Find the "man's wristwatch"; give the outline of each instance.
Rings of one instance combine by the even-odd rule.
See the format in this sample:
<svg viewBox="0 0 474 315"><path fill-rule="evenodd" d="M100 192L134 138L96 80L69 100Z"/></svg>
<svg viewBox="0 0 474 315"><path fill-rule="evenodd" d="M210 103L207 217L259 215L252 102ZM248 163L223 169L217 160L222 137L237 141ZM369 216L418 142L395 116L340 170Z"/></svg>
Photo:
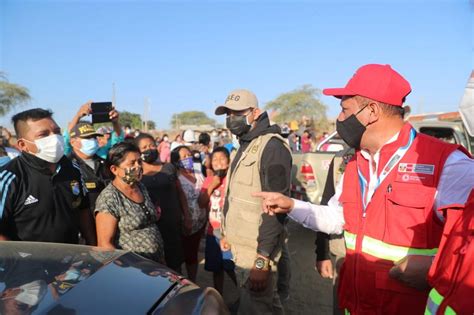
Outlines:
<svg viewBox="0 0 474 315"><path fill-rule="evenodd" d="M261 257L258 257L255 261L255 268L258 270L267 270L271 267L270 266L269 260L265 259Z"/></svg>

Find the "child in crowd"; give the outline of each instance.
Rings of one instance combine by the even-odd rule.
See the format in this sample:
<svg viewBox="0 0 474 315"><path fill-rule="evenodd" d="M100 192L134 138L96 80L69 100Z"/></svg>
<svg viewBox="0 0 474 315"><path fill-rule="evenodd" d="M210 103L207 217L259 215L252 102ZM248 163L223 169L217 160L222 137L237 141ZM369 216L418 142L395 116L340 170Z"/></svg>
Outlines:
<svg viewBox="0 0 474 315"><path fill-rule="evenodd" d="M225 185L227 172L230 162L229 153L225 147L216 147L211 155L211 167L214 174L206 178L203 184L199 200L200 207L207 207L209 214L208 230L207 230L205 254L205 270L213 272L214 288L222 294L223 293L224 271L228 274L232 281L236 284L235 266L232 260L232 256L230 248L226 242L221 230L221 222L223 219L223 210L225 199L225 193L226 189Z"/></svg>

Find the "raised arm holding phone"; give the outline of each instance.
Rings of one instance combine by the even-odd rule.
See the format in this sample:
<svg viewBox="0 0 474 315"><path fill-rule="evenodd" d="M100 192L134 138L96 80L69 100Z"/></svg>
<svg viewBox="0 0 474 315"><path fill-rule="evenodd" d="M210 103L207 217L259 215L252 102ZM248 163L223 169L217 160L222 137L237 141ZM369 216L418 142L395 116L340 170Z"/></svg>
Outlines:
<svg viewBox="0 0 474 315"><path fill-rule="evenodd" d="M95 103L91 101L88 101L80 107L78 111L71 121L68 126L68 133L72 130L82 118L92 114L92 123L99 122L94 120L94 115L97 115L93 109L97 106L104 108L103 104L110 104L110 109L111 109L108 113L108 120L103 118L103 112L100 112L101 122L105 122L109 121L112 122L113 128L116 134L119 135L121 134L121 127L119 121L119 114L116 110L112 105L112 103L108 102Z"/></svg>
<svg viewBox="0 0 474 315"><path fill-rule="evenodd" d="M63 133L65 145L65 154L67 155L71 153L72 149L70 142L70 134L73 129L81 120L83 118L90 115L93 124L101 122L111 122L113 126L113 131L110 138L103 141L99 141L99 150L95 153L103 159L107 157L108 152L112 146L124 140L124 133L119 122L119 112L113 107L111 102L101 102L99 103L88 101L80 107L78 111L68 125L68 129ZM108 112L104 112L104 110L108 110ZM104 137L104 135L98 137Z"/></svg>

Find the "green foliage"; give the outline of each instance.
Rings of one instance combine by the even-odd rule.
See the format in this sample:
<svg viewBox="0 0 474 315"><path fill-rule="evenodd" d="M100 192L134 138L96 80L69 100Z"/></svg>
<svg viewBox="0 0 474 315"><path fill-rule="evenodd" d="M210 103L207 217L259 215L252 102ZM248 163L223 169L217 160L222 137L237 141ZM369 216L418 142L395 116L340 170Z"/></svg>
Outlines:
<svg viewBox="0 0 474 315"><path fill-rule="evenodd" d="M154 121L148 120L147 122L148 130L155 130L156 128L156 123Z"/></svg>
<svg viewBox="0 0 474 315"><path fill-rule="evenodd" d="M302 121L304 116L310 119L314 124L318 123L322 123L327 120L326 115L327 106L323 104L320 100L321 91L311 85L303 85L303 86L292 91L280 95L275 99L266 104L265 109L270 110L275 110L277 114L274 119L278 123L287 123L293 120Z"/></svg>
<svg viewBox="0 0 474 315"><path fill-rule="evenodd" d="M133 129L137 129L144 130L144 124L141 118L141 115L139 114L126 111L121 111L120 114L119 118L119 122L122 127L124 127L128 125ZM154 121L148 120L147 123L148 130L152 130L156 129L156 124Z"/></svg>
<svg viewBox="0 0 474 315"><path fill-rule="evenodd" d="M171 121L171 126L174 128L179 128L179 126L184 125L205 125L203 124L215 125L216 121L215 120L208 117L204 112L198 111L188 111L177 114L174 114Z"/></svg>
<svg viewBox="0 0 474 315"><path fill-rule="evenodd" d="M30 100L30 97L28 89L20 85L8 82L7 78L3 72L0 72L0 116L4 116L6 114L16 106L20 104L24 103Z"/></svg>
<svg viewBox="0 0 474 315"><path fill-rule="evenodd" d="M142 122L140 114L133 113L126 111L122 111L121 113L120 111L119 121L121 125L121 126L126 127L124 126L129 125L134 129L142 129Z"/></svg>

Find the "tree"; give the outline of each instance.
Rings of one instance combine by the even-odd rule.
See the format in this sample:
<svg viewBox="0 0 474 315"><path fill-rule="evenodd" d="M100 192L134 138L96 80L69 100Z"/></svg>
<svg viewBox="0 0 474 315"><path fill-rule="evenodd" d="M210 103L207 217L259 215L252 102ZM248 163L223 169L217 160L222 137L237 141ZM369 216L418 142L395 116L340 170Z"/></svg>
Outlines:
<svg viewBox="0 0 474 315"><path fill-rule="evenodd" d="M205 125L203 124L215 125L216 121L215 120L208 117L204 112L198 111L188 111L177 114L172 115L171 126L174 128L179 128L179 126L184 125Z"/></svg>
<svg viewBox="0 0 474 315"><path fill-rule="evenodd" d="M148 130L155 130L156 128L156 123L154 121L148 120L147 122L147 126Z"/></svg>
<svg viewBox="0 0 474 315"><path fill-rule="evenodd" d="M6 75L2 72L0 72L0 116L4 116L6 114L11 110L17 105L24 103L30 100L30 97L28 89L20 85L8 82Z"/></svg>
<svg viewBox="0 0 474 315"><path fill-rule="evenodd" d="M322 103L319 98L321 93L319 89L315 88L311 85L303 85L303 86L292 91L280 95L275 99L266 104L265 109L270 110L275 110L277 113L274 118L277 123L287 123L294 120L298 121L302 121L304 116L312 121L314 126L322 125L326 125L327 121L326 114L327 106Z"/></svg>
<svg viewBox="0 0 474 315"><path fill-rule="evenodd" d="M141 129L142 127L142 122L140 114L133 113L126 111L122 111L121 113L120 111L119 121L121 125L122 126L126 127L125 126L129 125L131 128L136 129Z"/></svg>

